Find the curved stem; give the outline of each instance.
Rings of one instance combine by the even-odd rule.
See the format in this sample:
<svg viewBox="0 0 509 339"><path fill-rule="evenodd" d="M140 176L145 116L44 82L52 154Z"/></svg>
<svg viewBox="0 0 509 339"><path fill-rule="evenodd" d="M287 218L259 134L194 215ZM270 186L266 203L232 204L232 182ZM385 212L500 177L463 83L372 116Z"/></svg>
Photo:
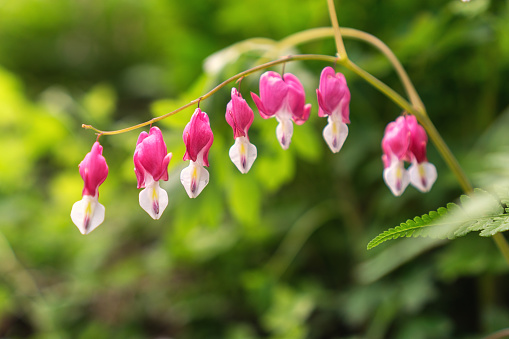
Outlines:
<svg viewBox="0 0 509 339"><path fill-rule="evenodd" d="M413 109L407 112L415 115L420 124L424 127L430 139L433 143L437 149L441 156L455 176L463 191L467 194L473 193L473 187L459 163L441 136L432 122L427 115L425 115L420 111Z"/></svg>
<svg viewBox="0 0 509 339"><path fill-rule="evenodd" d="M327 61L333 63L338 59L327 55L321 55L305 54L303 55L299 55L289 56L259 65L237 74L224 81L208 92L200 97L173 111L139 124L118 130L110 131L102 131L90 125L83 124L82 128L94 130L96 132L102 135L115 135L131 131L155 123L179 112L206 99L228 84L235 81L240 78L261 70L283 63L292 61L311 60L316 60Z"/></svg>
<svg viewBox="0 0 509 339"><path fill-rule="evenodd" d="M316 55L310 54L289 56L259 65L237 74L226 80L202 96L173 111L139 124L122 129L111 131L102 131L90 125L83 124L82 128L94 130L100 135L114 135L134 130L152 124L177 113L209 97L228 84L253 73L285 62L308 60L318 60L330 62L337 62L361 77L384 94L401 108L414 115L425 129L440 154L457 179L464 192L468 194L473 191L472 186L463 170L443 139L427 115L425 108L406 72L397 58L387 45L377 38L365 32L349 28L339 28L332 0L328 0L332 20L334 28L316 28L291 35L277 44L281 48L285 46L293 46L305 42L335 35L339 58L326 55ZM403 84L406 92L410 99L411 103L406 100L391 88L347 58L342 39L342 34L347 37L358 39L369 43L378 48L389 60L395 69ZM509 245L502 234L499 233L493 236L494 240L509 264Z"/></svg>
<svg viewBox="0 0 509 339"><path fill-rule="evenodd" d="M509 245L506 239L502 233L496 233L493 237L494 241L508 263L509 263Z"/></svg>
<svg viewBox="0 0 509 339"><path fill-rule="evenodd" d="M408 75L399 60L388 46L382 41L376 37L368 33L356 29L340 27L340 32L342 37L360 40L372 45L385 55L394 68L399 77L410 100L413 106L421 110L426 114L425 107ZM293 34L285 38L278 43L278 50L284 50L289 48L289 47L316 40L334 36L334 29L330 27L323 27L310 29Z"/></svg>
<svg viewBox="0 0 509 339"><path fill-rule="evenodd" d="M343 65L360 76L376 88L387 96L399 106L408 112L416 116L417 119L425 129L427 132L429 137L448 166L455 175L460 185L466 194L471 193L473 189L471 184L463 170L445 142L425 112L426 111L414 107L392 89L369 73L365 71L350 60L347 60Z"/></svg>
<svg viewBox="0 0 509 339"><path fill-rule="evenodd" d="M426 115L425 107L407 73L399 60L390 48L382 41L376 37L368 33L358 30L350 28L343 28L342 31L343 35L369 43L375 47L386 56L395 69L398 75L413 106L422 111Z"/></svg>
<svg viewBox="0 0 509 339"><path fill-rule="evenodd" d="M334 4L334 0L327 0L328 6L328 10L332 25L333 28L336 45L337 53L338 51L338 56L340 60L347 60L348 58L346 50L343 41L339 25L335 8Z"/></svg>
<svg viewBox="0 0 509 339"><path fill-rule="evenodd" d="M342 63L344 67L352 71L361 77L377 89L388 97L395 103L403 109L409 111L415 111L411 104L400 95L391 88L381 81L348 59Z"/></svg>

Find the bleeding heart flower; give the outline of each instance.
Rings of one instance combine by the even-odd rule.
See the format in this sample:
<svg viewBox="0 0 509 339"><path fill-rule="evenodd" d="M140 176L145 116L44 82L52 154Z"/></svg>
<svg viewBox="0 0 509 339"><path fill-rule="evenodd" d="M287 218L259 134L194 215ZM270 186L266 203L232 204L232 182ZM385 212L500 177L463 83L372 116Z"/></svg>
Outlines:
<svg viewBox="0 0 509 339"><path fill-rule="evenodd" d="M321 72L319 88L316 90L319 107L318 116L323 117L328 116L328 123L323 132L323 136L332 152L336 153L340 151L348 135L349 112L350 94L344 75L341 73L336 73L332 67L325 67Z"/></svg>
<svg viewBox="0 0 509 339"><path fill-rule="evenodd" d="M102 155L103 147L96 141L92 147L91 151L87 154L79 166L79 172L84 181L84 187L82 193L82 200L74 203L71 212L71 218L73 222L78 228L82 234L87 234L92 231L104 221L105 213L105 209L103 205L98 202L98 188L105 180L108 174L108 167L105 159Z"/></svg>
<svg viewBox="0 0 509 339"><path fill-rule="evenodd" d="M227 105L225 117L228 124L232 127L234 135L235 142L229 151L229 156L241 173L247 173L250 169L257 156L257 150L255 146L249 142L248 130L252 123L254 118L254 115L252 110L247 103L238 92L236 88L232 88L231 95L231 99Z"/></svg>
<svg viewBox="0 0 509 339"><path fill-rule="evenodd" d="M210 125L208 115L199 108L197 108L192 116L190 121L186 126L183 133L183 138L186 148L186 152L183 158L183 161L190 160L190 165L182 170L180 178L183 185L190 198L196 198L209 182L209 173L203 166L209 166L208 157L208 153L213 142L213 134Z"/></svg>
<svg viewBox="0 0 509 339"><path fill-rule="evenodd" d="M410 131L409 158L411 165L408 169L411 184L422 192L428 192L431 188L437 178L437 174L436 167L432 164L428 162L426 154L426 149L428 138L425 130L417 121L416 116L409 115L406 119L408 127Z"/></svg>
<svg viewBox="0 0 509 339"><path fill-rule="evenodd" d="M285 73L283 77L278 73L271 71L267 71L261 76L259 85L260 93L260 98L255 93L251 93L253 99L261 115L265 120L274 116L279 123L276 129L276 135L283 149L287 149L289 147L293 133L293 127L292 120L299 125L303 124L309 117L311 106L310 104L305 104L305 93L302 85L296 76L290 73Z"/></svg>
<svg viewBox="0 0 509 339"><path fill-rule="evenodd" d="M395 196L401 195L410 183L421 191L426 192L430 190L437 177L436 167L427 161L426 154L427 135L423 127L419 125L415 117L411 115L397 117L396 121L389 123L386 128L382 142L384 169L383 176L384 180ZM404 161L413 163L407 171L404 166Z"/></svg>
<svg viewBox="0 0 509 339"><path fill-rule="evenodd" d="M141 207L154 219L159 219L168 204L168 196L166 191L160 187L159 180L168 181L168 165L172 157L172 153L167 153L167 148L163 138L161 130L157 127L152 127L149 133L145 132L141 132L139 136L133 158L135 166L134 170L136 174L138 184L137 188L144 188L139 195L139 202Z"/></svg>

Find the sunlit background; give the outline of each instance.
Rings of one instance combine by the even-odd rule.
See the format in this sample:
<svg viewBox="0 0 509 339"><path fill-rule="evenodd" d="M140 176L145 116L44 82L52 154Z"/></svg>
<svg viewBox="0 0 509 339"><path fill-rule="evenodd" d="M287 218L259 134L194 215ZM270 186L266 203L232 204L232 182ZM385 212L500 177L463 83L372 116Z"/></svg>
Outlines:
<svg viewBox="0 0 509 339"><path fill-rule="evenodd" d="M344 70L352 94L350 134L340 153L332 155L320 134L327 121L317 116L316 88L323 61L289 63L284 70L300 77L313 108L309 122L296 127L290 149L282 151L275 137L276 120L262 120L250 98L250 91L258 92L259 72L242 80L241 91L256 114L249 138L258 148L258 158L248 174L240 174L227 156L234 136L224 117L231 87L227 86L199 105L210 117L215 139L210 152L210 183L197 199L189 199L179 179L184 149L181 133L195 106L157 124L161 128L169 151L173 153L169 181L161 184L169 193L169 205L160 220L154 221L139 206L132 156L140 130L101 139L110 174L100 189L100 201L106 208L106 221L88 236L82 236L69 217L72 204L81 198L83 183L77 167L96 139L94 132L80 128L85 123L110 131L143 122L194 100L228 77L255 65L268 46L238 54L219 53L204 65L207 57L237 42L256 37L278 40L302 30L330 25L326 0L184 0L0 0L0 338L223 338L227 339L432 338L479 338L509 326L508 268L492 240L473 234L451 242L422 239L395 240L368 252L365 245L381 231L451 202L463 192L432 144L428 146L428 158L438 169L438 179L430 193L423 194L411 187L397 199L383 183L380 141L386 124L402 113L397 106L352 73ZM487 187L508 181L509 165L509 1L498 0L444 1L372 0L336 1L340 25L370 32L385 41L402 61L427 107L429 115L476 185ZM405 93L389 63L370 46L357 41L345 41L351 59L399 92ZM304 44L281 54L313 53L335 55L332 37Z"/></svg>

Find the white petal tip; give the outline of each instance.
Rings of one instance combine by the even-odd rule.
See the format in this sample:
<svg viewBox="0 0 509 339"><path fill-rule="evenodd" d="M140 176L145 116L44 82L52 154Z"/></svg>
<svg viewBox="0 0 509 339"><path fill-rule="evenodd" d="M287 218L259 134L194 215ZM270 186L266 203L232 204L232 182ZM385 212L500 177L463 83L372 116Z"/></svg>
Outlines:
<svg viewBox="0 0 509 339"><path fill-rule="evenodd" d="M348 126L344 123L340 121L339 122L332 120L329 116L328 123L323 131L323 135L324 139L329 147L334 154L340 151L348 135Z"/></svg>
<svg viewBox="0 0 509 339"><path fill-rule="evenodd" d="M209 182L209 174L207 170L200 165L197 165L195 162L191 161L189 166L183 169L180 176L181 182L190 198L196 198L202 191Z"/></svg>
<svg viewBox="0 0 509 339"><path fill-rule="evenodd" d="M409 168L408 173L409 171L410 180L411 184L419 190L424 193L429 191L433 185L437 178L437 172L436 167L432 164L428 162L424 162L420 164L414 162Z"/></svg>
<svg viewBox="0 0 509 339"><path fill-rule="evenodd" d="M293 133L293 125L292 121L288 119L289 120L279 120L279 124L276 128L276 135L279 142L283 150L284 150L288 149L291 142L291 140Z"/></svg>
<svg viewBox="0 0 509 339"><path fill-rule="evenodd" d="M390 189L394 196L400 196L404 192L410 181L409 175L407 171L404 167L403 161L394 161L390 166L384 169L383 173L383 177L386 184Z"/></svg>
<svg viewBox="0 0 509 339"><path fill-rule="evenodd" d="M229 151L229 155L231 160L236 166L240 172L244 174L248 172L252 166L257 156L257 151L256 146L250 143L246 137L239 137L235 139L235 144L231 147Z"/></svg>
<svg viewBox="0 0 509 339"><path fill-rule="evenodd" d="M140 192L139 197L139 204L154 220L158 220L161 216L168 204L168 195L166 191L159 186L159 181L152 183Z"/></svg>
<svg viewBox="0 0 509 339"><path fill-rule="evenodd" d="M97 198L91 196L85 195L81 200L74 203L71 212L71 218L73 222L77 227L81 234L85 235L90 233L96 228L104 221L105 215L105 207L98 202Z"/></svg>

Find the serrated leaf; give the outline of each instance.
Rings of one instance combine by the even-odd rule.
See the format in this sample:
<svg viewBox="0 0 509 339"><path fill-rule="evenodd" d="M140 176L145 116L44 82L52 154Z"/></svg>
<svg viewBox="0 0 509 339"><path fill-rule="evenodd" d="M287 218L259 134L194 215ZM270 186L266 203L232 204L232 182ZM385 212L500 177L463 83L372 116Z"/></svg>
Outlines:
<svg viewBox="0 0 509 339"><path fill-rule="evenodd" d="M505 214L509 208L504 209L499 201L486 191L476 189L471 196L463 195L459 198L461 206L454 203L448 203L446 207L440 207L435 211L431 211L427 214L410 219L396 227L390 229L380 234L368 243L367 248L371 249L388 240L395 239L402 237L417 237L446 238L453 239L457 237L463 236L473 231L479 231L481 236L487 237L503 231L509 230L509 214Z"/></svg>
<svg viewBox="0 0 509 339"><path fill-rule="evenodd" d="M501 218L503 219L499 219L492 224L484 228L482 232L478 235L485 237L493 236L497 233L503 232L509 230L509 221L505 218Z"/></svg>

